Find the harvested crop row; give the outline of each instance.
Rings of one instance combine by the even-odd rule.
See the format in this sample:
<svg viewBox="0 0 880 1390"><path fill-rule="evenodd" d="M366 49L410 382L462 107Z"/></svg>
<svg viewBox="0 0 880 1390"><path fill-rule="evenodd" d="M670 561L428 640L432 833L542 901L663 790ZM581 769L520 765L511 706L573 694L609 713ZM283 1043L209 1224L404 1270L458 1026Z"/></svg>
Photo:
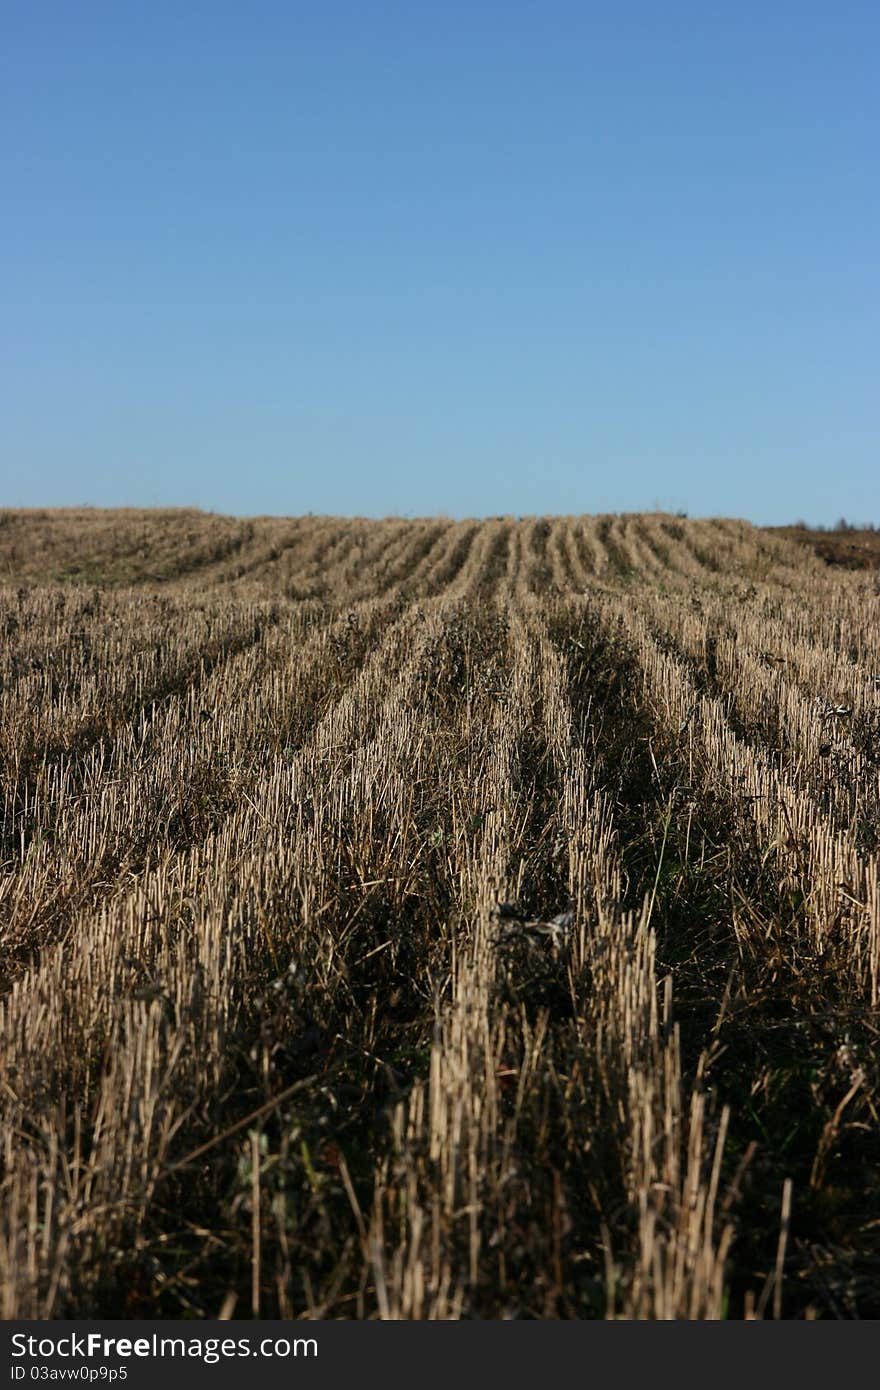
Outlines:
<svg viewBox="0 0 880 1390"><path fill-rule="evenodd" d="M479 1318L866 1316L876 1311L880 1080L874 1050L880 1001L880 907L872 585L743 524L657 516L420 521L307 518L219 525L185 514L169 523L154 576L139 549L150 526L132 513L112 528L84 517L32 519L65 566L80 542L90 581L4 589L0 684L6 754L0 1021L0 1292L5 1316L215 1316ZM13 521L14 553L23 553L27 522Z"/></svg>

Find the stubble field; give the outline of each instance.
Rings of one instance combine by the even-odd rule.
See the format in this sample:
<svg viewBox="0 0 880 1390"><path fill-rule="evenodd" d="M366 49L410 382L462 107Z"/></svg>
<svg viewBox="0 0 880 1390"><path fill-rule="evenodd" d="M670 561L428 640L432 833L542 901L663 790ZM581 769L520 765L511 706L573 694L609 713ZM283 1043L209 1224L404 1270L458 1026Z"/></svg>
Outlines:
<svg viewBox="0 0 880 1390"><path fill-rule="evenodd" d="M239 521L199 513L0 513L0 773L4 787L0 879L0 1312L5 1317L605 1318L862 1318L880 1315L880 592L875 571L829 567L798 540L737 523L650 516L378 522L321 518Z"/></svg>

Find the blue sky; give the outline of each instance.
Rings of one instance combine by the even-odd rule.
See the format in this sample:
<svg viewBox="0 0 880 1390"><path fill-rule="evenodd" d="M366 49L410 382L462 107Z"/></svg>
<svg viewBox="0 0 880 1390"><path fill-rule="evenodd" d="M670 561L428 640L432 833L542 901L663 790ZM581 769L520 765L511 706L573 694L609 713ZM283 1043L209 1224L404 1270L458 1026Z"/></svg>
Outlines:
<svg viewBox="0 0 880 1390"><path fill-rule="evenodd" d="M771 522L880 520L878 501L878 80L878 5L781 0L561 3L275 2L5 2L1 7L0 120L5 208L0 228L0 505L192 505L239 514L470 515L676 509Z"/></svg>

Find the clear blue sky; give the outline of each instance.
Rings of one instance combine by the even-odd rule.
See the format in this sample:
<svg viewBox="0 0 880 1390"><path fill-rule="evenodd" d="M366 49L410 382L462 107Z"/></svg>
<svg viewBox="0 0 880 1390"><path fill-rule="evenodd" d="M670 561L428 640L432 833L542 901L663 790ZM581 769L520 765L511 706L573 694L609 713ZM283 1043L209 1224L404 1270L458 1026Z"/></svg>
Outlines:
<svg viewBox="0 0 880 1390"><path fill-rule="evenodd" d="M495 3L407 0L248 1L5 0L0 9L0 119L4 210L0 227L0 505L195 505L230 513L465 514L677 509L769 521L880 520L878 117L880 10L875 0L727 0Z"/></svg>

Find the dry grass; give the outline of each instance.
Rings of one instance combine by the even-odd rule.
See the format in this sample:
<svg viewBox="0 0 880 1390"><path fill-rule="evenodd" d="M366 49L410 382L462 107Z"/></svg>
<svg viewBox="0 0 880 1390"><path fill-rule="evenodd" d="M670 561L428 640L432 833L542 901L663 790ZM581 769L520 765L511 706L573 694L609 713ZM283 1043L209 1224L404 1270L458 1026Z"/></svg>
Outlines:
<svg viewBox="0 0 880 1390"><path fill-rule="evenodd" d="M0 518L0 769L3 781L0 1002L0 1297L4 1317L238 1316L337 1318L860 1318L880 1313L880 1062L880 640L873 577L829 567L793 540L736 523L649 516L484 521L234 520L193 513L3 513Z"/></svg>
<svg viewBox="0 0 880 1390"><path fill-rule="evenodd" d="M808 547L827 564L852 569L880 571L880 533L874 528L843 525L832 530L814 529L801 524L794 526L771 528L773 533L790 538L800 544Z"/></svg>

